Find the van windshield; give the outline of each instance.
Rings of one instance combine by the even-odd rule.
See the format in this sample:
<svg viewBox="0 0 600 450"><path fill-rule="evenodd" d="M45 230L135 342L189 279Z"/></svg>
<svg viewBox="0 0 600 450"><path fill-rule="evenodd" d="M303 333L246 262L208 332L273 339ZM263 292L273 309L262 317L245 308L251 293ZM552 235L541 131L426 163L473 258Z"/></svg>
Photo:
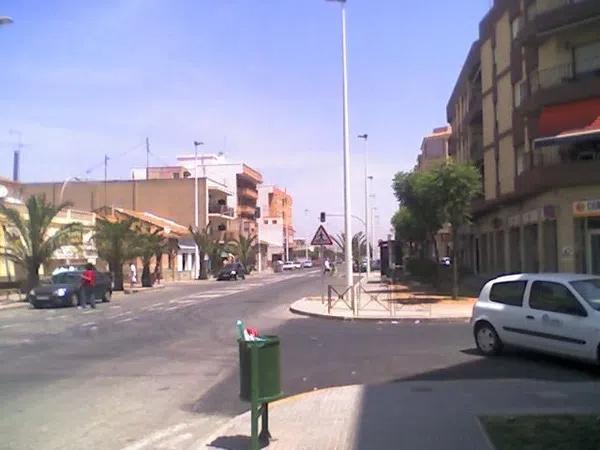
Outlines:
<svg viewBox="0 0 600 450"><path fill-rule="evenodd" d="M571 282L572 287L583 297L583 299L595 309L600 311L600 278L594 278L596 279L591 279Z"/></svg>

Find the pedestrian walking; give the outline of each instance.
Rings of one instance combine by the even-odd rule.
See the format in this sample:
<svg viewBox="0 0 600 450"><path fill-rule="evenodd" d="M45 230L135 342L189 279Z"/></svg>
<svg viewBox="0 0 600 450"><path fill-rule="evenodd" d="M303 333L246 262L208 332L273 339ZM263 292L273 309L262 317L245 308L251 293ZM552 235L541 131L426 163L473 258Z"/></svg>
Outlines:
<svg viewBox="0 0 600 450"><path fill-rule="evenodd" d="M132 289L137 282L137 270L135 264L132 262L130 265L130 286Z"/></svg>
<svg viewBox="0 0 600 450"><path fill-rule="evenodd" d="M94 309L96 308L95 304L95 300L94 289L96 282L96 276L95 267L91 264L87 264L84 271L82 275L82 286L81 305L83 308L87 308L89 302L89 306Z"/></svg>

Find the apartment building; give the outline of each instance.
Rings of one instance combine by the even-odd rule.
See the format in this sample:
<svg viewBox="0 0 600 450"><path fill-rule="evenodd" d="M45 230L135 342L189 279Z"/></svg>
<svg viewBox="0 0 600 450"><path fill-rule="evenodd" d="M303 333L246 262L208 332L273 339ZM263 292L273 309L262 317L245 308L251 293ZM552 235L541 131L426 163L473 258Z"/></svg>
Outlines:
<svg viewBox="0 0 600 450"><path fill-rule="evenodd" d="M449 152L460 162L470 161L480 168L483 178L483 195L473 206L474 226L461 230L464 262L478 273L558 271L600 273L600 3L596 0L495 0L494 5L480 23L478 40L472 46L447 107L448 120L454 129Z"/></svg>
<svg viewBox="0 0 600 450"><path fill-rule="evenodd" d="M434 129L432 133L424 137L422 143L419 156L418 155L416 169L418 171L425 171L433 169L449 161L450 156L449 151L449 141L452 135L452 128L449 126L442 126Z"/></svg>
<svg viewBox="0 0 600 450"><path fill-rule="evenodd" d="M293 247L295 231L293 225L293 200L291 195L285 190L273 185L263 185L258 188L258 205L261 210L261 217L258 224L260 231L261 242L268 243L267 256L267 260L271 262L277 260L281 260L286 258L286 247L289 251Z"/></svg>
<svg viewBox="0 0 600 450"><path fill-rule="evenodd" d="M142 168L132 169L132 178L136 180L153 179L174 180L192 178L196 176L215 180L225 186L231 193L224 204L219 203L210 206L210 211L214 214L221 213L227 215L233 215L234 219L229 225L227 230L235 234L256 235L257 228L255 216L258 196L258 187L263 181L262 174L244 163L229 161L223 153L217 154L189 154L177 156L177 165L169 166Z"/></svg>

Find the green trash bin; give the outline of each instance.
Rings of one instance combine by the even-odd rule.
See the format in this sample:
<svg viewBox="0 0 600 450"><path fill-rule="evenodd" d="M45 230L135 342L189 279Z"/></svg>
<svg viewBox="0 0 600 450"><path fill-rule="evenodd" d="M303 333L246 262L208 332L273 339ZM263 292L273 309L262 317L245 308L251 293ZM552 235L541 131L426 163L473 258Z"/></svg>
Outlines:
<svg viewBox="0 0 600 450"><path fill-rule="evenodd" d="M281 389L280 374L280 339L276 336L261 336L262 341L247 341L239 340L240 388L240 398L245 401L252 402L251 389L252 383L251 358L252 350L255 349L257 358L258 394L257 402L262 403L269 403L282 397L283 393Z"/></svg>

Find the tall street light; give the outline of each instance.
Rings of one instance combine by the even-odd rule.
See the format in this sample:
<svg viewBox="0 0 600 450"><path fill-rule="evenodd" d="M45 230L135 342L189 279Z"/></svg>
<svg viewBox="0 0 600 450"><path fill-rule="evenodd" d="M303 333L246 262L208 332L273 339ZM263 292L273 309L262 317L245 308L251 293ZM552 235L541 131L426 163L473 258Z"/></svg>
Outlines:
<svg viewBox="0 0 600 450"><path fill-rule="evenodd" d="M349 137L348 112L348 69L346 19L346 0L326 0L340 3L341 9L342 43L343 92L343 126L344 182L344 218L345 240L345 270L346 286L350 289L353 285L353 266L351 218L351 201L350 178L350 160ZM356 314L356 307L354 311Z"/></svg>
<svg viewBox="0 0 600 450"><path fill-rule="evenodd" d="M369 238L369 193L368 184L369 180L368 171L368 134L364 134L357 137L364 140L365 155L364 168L364 175L365 217L365 228L366 256L366 271L367 280L370 276L371 270L371 261L369 247L370 247Z"/></svg>
<svg viewBox="0 0 600 450"><path fill-rule="evenodd" d="M195 180L194 191L194 223L196 231L198 230L199 226L199 211L198 198L199 194L198 179L198 147L204 145L204 142L194 141L195 156L194 157L194 176ZM199 249L197 243L195 245L195 256L194 273L195 279L198 279L200 275L198 268L200 267L199 256Z"/></svg>

